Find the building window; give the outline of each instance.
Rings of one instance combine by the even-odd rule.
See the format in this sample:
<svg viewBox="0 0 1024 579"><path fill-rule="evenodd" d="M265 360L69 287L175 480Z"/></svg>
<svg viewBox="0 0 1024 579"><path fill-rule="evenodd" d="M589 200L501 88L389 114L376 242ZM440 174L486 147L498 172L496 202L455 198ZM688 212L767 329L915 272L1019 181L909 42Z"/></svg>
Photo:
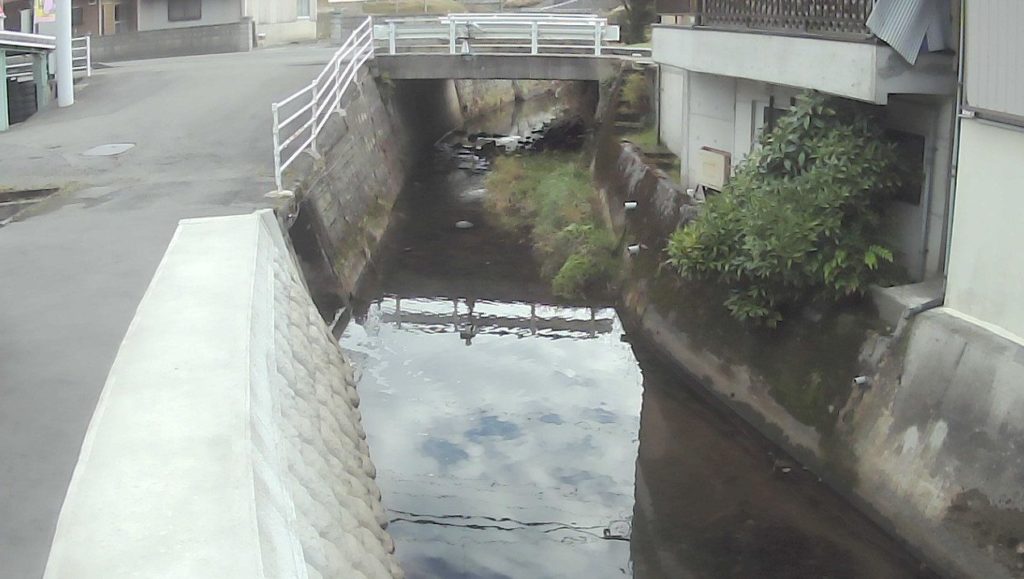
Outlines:
<svg viewBox="0 0 1024 579"><path fill-rule="evenodd" d="M297 0L297 17L302 18L310 18L310 0Z"/></svg>
<svg viewBox="0 0 1024 579"><path fill-rule="evenodd" d="M72 26L76 27L82 25L84 20L84 7L78 6L72 8Z"/></svg>
<svg viewBox="0 0 1024 579"><path fill-rule="evenodd" d="M900 130L891 129L886 131L886 138L896 146L896 167L900 180L900 187L895 193L894 199L915 206L920 205L923 191L926 182L925 173L925 163L926 141L924 136Z"/></svg>
<svg viewBox="0 0 1024 579"><path fill-rule="evenodd" d="M168 21L183 21L200 20L202 17L202 0L168 0L167 6L168 14Z"/></svg>

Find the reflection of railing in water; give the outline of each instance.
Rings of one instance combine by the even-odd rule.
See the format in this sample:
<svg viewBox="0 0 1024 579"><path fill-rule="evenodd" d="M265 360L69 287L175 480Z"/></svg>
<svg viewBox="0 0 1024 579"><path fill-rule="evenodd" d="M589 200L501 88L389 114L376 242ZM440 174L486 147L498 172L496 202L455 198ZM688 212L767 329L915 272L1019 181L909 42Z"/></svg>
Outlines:
<svg viewBox="0 0 1024 579"><path fill-rule="evenodd" d="M403 303L413 308L403 309L402 297L385 297L380 302L382 311L381 320L386 323L392 323L400 328L404 325L418 326L434 333L459 333L462 338L468 340L477 335L484 334L496 335L509 334L521 336L592 338L598 335L612 333L614 326L614 310L610 308L590 307L572 308L523 303L513 304L458 298L446 300L407 299ZM557 315L544 315L551 312Z"/></svg>

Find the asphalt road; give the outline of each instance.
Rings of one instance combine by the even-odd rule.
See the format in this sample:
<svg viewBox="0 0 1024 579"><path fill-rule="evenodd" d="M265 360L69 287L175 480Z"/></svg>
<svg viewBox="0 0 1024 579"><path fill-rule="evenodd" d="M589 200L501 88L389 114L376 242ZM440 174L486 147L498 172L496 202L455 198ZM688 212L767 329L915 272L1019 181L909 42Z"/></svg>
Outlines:
<svg viewBox="0 0 1024 579"><path fill-rule="evenodd" d="M270 104L309 82L332 53L328 46L296 46L238 54L212 55L122 63L98 71L79 85L76 105L65 109L49 108L0 136L0 190L57 187L61 190L0 229L0 574L1 578L30 579L42 575L60 507L93 409L121 340L179 218L244 213L267 205L263 195L273 188ZM115 157L84 156L83 151L108 143L133 143L135 147Z"/></svg>

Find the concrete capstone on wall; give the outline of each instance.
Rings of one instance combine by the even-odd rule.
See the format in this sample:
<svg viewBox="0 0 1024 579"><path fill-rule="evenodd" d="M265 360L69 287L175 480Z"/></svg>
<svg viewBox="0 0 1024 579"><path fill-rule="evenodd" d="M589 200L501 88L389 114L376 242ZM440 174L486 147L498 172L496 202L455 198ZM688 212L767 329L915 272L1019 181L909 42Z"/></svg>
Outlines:
<svg viewBox="0 0 1024 579"><path fill-rule="evenodd" d="M272 211L266 210L248 215L182 221L127 332L93 418L63 506L45 575L46 579L104 579L133 576L225 579L350 577L379 579L403 576L393 556L394 544L384 529L387 523L361 423L351 367L314 307Z"/></svg>

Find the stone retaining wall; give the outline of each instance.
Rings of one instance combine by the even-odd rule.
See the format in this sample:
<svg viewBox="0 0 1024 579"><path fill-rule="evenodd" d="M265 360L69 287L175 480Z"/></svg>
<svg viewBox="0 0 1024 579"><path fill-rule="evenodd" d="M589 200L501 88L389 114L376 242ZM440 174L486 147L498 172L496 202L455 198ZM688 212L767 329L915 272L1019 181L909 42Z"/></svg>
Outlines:
<svg viewBox="0 0 1024 579"><path fill-rule="evenodd" d="M300 207L299 227L306 230L312 244L296 243L317 303L339 306L347 303L389 224L391 211L413 165L430 152L433 142L447 131L462 124L458 101L452 81L424 80L391 82L375 79L364 67L343 100L344 115L335 115L327 124L318 138L321 154L319 159L303 153L286 174L286 187L294 189Z"/></svg>
<svg viewBox="0 0 1024 579"><path fill-rule="evenodd" d="M361 423L351 367L311 301L272 210L254 214L182 221L135 315L116 358L87 433L60 517L45 575L46 579L105 579L130 576L226 579L295 578L387 578L403 576L392 554L394 550Z"/></svg>

